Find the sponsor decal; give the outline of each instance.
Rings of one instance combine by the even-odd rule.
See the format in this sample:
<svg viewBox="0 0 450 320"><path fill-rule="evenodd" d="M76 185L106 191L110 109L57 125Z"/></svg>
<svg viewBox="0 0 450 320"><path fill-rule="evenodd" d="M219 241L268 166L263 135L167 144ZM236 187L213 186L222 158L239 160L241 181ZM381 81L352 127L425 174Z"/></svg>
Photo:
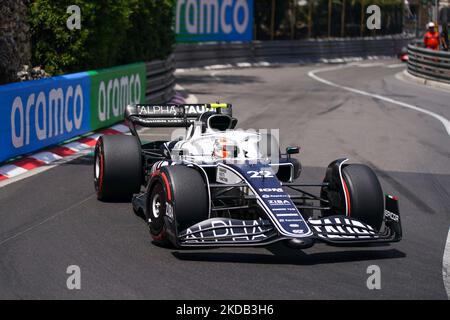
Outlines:
<svg viewBox="0 0 450 320"><path fill-rule="evenodd" d="M217 182L227 184L228 182L228 178L227 180L226 174L227 170L223 168L219 167L217 170L217 176L216 178Z"/></svg>
<svg viewBox="0 0 450 320"><path fill-rule="evenodd" d="M258 164L242 164L238 165L230 164L223 165L235 170L244 176L251 188L256 191L258 198L259 196L258 202L281 234L285 236L298 237L306 237L312 234L312 233L295 206L290 199L272 199L263 196L264 194L268 195L275 194L285 194L279 181L273 174L270 168L267 170L264 164L256 163ZM301 227L296 229L301 229L306 230L301 234L297 234L291 231L294 229L289 225L289 223L280 218L285 216L290 217ZM265 175L267 171L270 175ZM257 178L252 178L252 176L257 176Z"/></svg>
<svg viewBox="0 0 450 320"><path fill-rule="evenodd" d="M289 205L290 207L291 203L289 200L268 200L268 202L270 205L277 206Z"/></svg>
<svg viewBox="0 0 450 320"><path fill-rule="evenodd" d="M252 41L253 12L253 0L177 0L176 11L175 13L176 21L175 29L177 42L223 41Z"/></svg>
<svg viewBox="0 0 450 320"><path fill-rule="evenodd" d="M0 86L0 161L4 161L16 156L26 154L69 139L93 130L112 125L123 119L124 108L130 103L141 103L145 101L146 81L146 68L144 62L102 70L78 73L38 80Z"/></svg>
<svg viewBox="0 0 450 320"><path fill-rule="evenodd" d="M289 198L289 196L284 192L283 188L260 188L258 189L261 194L261 197L265 199L274 198Z"/></svg>
<svg viewBox="0 0 450 320"><path fill-rule="evenodd" d="M229 184L236 184L240 182L241 182L241 178L239 177L231 171L226 169L222 167L218 167L217 169L216 176L216 180L218 183Z"/></svg>
<svg viewBox="0 0 450 320"><path fill-rule="evenodd" d="M150 105L138 105L137 108L138 115L171 115L175 116L179 114L180 114L178 107L175 105L165 105L161 106L155 105L148 106Z"/></svg>
<svg viewBox="0 0 450 320"><path fill-rule="evenodd" d="M213 111L215 109L209 108L207 108L206 105L185 105L185 111L188 116L191 115L199 115L205 112L209 111Z"/></svg>
<svg viewBox="0 0 450 320"><path fill-rule="evenodd" d="M333 239L352 239L377 238L379 237L370 225L365 224L356 220L351 220L347 218L341 219L337 218L331 219L326 218L322 219L313 219L307 220L316 232L319 237Z"/></svg>
<svg viewBox="0 0 450 320"><path fill-rule="evenodd" d="M399 215L396 214L390 211L386 210L384 212L385 217L396 222L400 221L399 220Z"/></svg>
<svg viewBox="0 0 450 320"><path fill-rule="evenodd" d="M121 66L112 68L88 72L91 79L91 90L90 94L91 110L91 129L97 129L111 125L123 119L125 107L130 104L137 104L145 102L146 80L146 67L144 63L137 63L129 65Z"/></svg>
<svg viewBox="0 0 450 320"><path fill-rule="evenodd" d="M273 178L274 176L273 172L270 170L264 170L256 171L251 170L246 172L246 173L251 179L258 178Z"/></svg>
<svg viewBox="0 0 450 320"><path fill-rule="evenodd" d="M138 115L146 116L151 115L160 116L164 115L181 116L182 114L182 110L179 105L137 105ZM207 107L203 104L201 105L182 105L185 109L185 114L188 116L196 116L201 114L205 112L213 110L213 109Z"/></svg>
<svg viewBox="0 0 450 320"><path fill-rule="evenodd" d="M281 211L285 212L288 211L297 212L297 210L295 208L291 207L287 207L283 208L272 208L272 211Z"/></svg>
<svg viewBox="0 0 450 320"><path fill-rule="evenodd" d="M259 192L273 192L284 193L284 192L283 188L259 188Z"/></svg>
<svg viewBox="0 0 450 320"><path fill-rule="evenodd" d="M286 194L263 194L262 197L265 198L288 198L290 197Z"/></svg>
<svg viewBox="0 0 450 320"><path fill-rule="evenodd" d="M173 211L173 207L170 203L166 202L166 216L171 220L175 219L174 218Z"/></svg>
<svg viewBox="0 0 450 320"><path fill-rule="evenodd" d="M31 152L71 138L89 131L89 112L90 108L89 93L90 82L87 72L63 76L0 86L0 162L15 156Z"/></svg>
<svg viewBox="0 0 450 320"><path fill-rule="evenodd" d="M261 241L266 239L274 232L271 226L261 220L228 220L217 218L208 220L193 226L180 234L180 237L187 243L193 243L229 241L235 242L244 241ZM205 238L209 238L214 236L213 240L209 239L205 240Z"/></svg>

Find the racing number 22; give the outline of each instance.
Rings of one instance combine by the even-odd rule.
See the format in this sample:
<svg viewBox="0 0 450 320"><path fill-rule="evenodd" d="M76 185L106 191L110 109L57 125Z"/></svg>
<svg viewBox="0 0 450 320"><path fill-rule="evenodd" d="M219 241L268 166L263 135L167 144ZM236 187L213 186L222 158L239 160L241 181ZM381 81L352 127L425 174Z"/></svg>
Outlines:
<svg viewBox="0 0 450 320"><path fill-rule="evenodd" d="M250 178L267 178L274 177L273 173L270 171L264 170L260 170L262 171L247 171L247 174L250 175Z"/></svg>

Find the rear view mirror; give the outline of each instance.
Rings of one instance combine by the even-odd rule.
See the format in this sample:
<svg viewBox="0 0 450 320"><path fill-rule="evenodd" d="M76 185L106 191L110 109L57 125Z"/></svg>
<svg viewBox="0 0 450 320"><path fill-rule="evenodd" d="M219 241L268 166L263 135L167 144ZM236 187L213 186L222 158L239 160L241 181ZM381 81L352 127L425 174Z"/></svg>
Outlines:
<svg viewBox="0 0 450 320"><path fill-rule="evenodd" d="M286 152L288 155L297 154L298 154L300 150L300 147L298 146L289 146L286 148Z"/></svg>

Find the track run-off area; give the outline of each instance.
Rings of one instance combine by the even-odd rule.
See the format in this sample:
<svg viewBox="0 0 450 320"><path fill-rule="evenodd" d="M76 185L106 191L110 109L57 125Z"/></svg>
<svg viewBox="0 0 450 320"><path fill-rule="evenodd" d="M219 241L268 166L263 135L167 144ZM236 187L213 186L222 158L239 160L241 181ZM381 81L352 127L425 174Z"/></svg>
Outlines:
<svg viewBox="0 0 450 320"><path fill-rule="evenodd" d="M144 220L134 214L130 203L106 203L97 201L93 184L93 156L88 154L0 186L0 298L33 298L216 299L448 299L449 265L450 188L450 140L448 122L450 118L450 92L402 81L396 75L405 69L397 60L386 60L356 62L345 66L287 64L261 68L244 68L217 70L178 70L177 82L201 103L220 101L233 104L233 115L239 120L238 128L279 129L282 148L292 144L302 146L298 158L304 166L300 180L307 182L321 182L326 166L334 159L348 157L351 162L369 164L378 174L384 192L398 196L404 236L401 242L380 247L331 247L321 244L302 251L287 248L280 244L262 248L230 248L183 250L161 248L153 244ZM67 268L73 264L81 269L81 290L69 290L66 285ZM380 267L381 288L371 290L367 288L368 266ZM145 140L170 138L171 130L152 129L145 132Z"/></svg>

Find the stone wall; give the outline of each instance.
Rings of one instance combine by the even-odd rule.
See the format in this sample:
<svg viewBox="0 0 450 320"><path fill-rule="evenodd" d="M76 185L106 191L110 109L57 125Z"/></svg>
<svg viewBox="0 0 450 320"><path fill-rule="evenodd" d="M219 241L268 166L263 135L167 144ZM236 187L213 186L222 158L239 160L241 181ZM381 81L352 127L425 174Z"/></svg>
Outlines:
<svg viewBox="0 0 450 320"><path fill-rule="evenodd" d="M30 29L27 21L29 4L29 0L0 0L0 84L18 81L17 73L22 70L24 65L30 65L31 55L31 50Z"/></svg>

